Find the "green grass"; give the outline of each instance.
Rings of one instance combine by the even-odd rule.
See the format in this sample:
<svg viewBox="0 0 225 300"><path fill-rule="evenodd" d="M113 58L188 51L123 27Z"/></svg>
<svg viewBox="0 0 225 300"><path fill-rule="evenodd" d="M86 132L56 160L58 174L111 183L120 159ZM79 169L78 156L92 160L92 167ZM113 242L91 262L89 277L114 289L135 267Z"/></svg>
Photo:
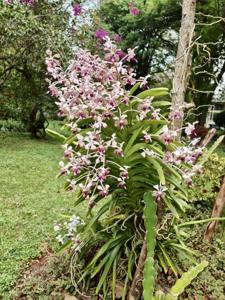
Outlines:
<svg viewBox="0 0 225 300"><path fill-rule="evenodd" d="M54 246L54 240L53 223L60 218L62 214L68 214L72 209L74 201L74 194L64 192L62 186L62 180L55 179L58 169L58 163L62 154L62 150L59 143L52 141L35 140L23 135L19 136L0 136L0 241L0 299L9 299L9 291L19 275L21 269L29 259L38 255L44 242Z"/></svg>

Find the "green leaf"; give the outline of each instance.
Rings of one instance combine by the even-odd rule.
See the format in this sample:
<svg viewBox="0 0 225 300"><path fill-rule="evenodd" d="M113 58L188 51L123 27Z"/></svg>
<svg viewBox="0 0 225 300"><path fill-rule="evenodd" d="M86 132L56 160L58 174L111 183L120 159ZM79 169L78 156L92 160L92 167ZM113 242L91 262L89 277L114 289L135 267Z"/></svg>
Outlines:
<svg viewBox="0 0 225 300"><path fill-rule="evenodd" d="M96 222L97 222L100 217L107 211L111 201L111 199L105 203L99 210L95 215L90 221L87 225L84 231L84 234L88 232L94 224Z"/></svg>
<svg viewBox="0 0 225 300"><path fill-rule="evenodd" d="M130 280L132 280L132 271L135 260L135 256L133 251L131 251L128 259L128 271L127 273Z"/></svg>
<svg viewBox="0 0 225 300"><path fill-rule="evenodd" d="M171 106L171 102L167 101L153 101L151 105L154 107L160 107L167 106Z"/></svg>
<svg viewBox="0 0 225 300"><path fill-rule="evenodd" d="M68 138L64 136L65 135L59 134L59 133L55 131L50 129L46 129L46 133L50 136L58 140L63 143L65 143L65 140Z"/></svg>
<svg viewBox="0 0 225 300"><path fill-rule="evenodd" d="M204 261L194 267L191 267L188 271L184 273L180 279L178 279L174 286L171 288L169 293L166 297L166 300L173 300L178 299L178 296L182 294L187 286L191 283L191 281L197 277L199 273L203 271L208 265L208 261Z"/></svg>
<svg viewBox="0 0 225 300"><path fill-rule="evenodd" d="M121 246L119 245L113 249L110 256L108 261L105 265L104 271L103 272L98 282L98 284L96 288L96 294L98 294L102 286L106 280L106 278L114 261L115 260Z"/></svg>
<svg viewBox="0 0 225 300"><path fill-rule="evenodd" d="M129 279L128 275L127 275L124 282L124 287L122 296L122 300L125 300L126 299L127 291L127 290Z"/></svg>
<svg viewBox="0 0 225 300"><path fill-rule="evenodd" d="M120 236L111 239L107 242L99 249L97 253L89 264L88 267L92 266L90 265L95 265L95 264L100 257L106 252L110 250L119 244L123 238L124 237L120 235Z"/></svg>
<svg viewBox="0 0 225 300"><path fill-rule="evenodd" d="M200 220L191 221L187 222L177 225L177 227L183 227L193 225L204 223L206 223L214 221L225 221L225 217L214 217L216 218L211 218Z"/></svg>
<svg viewBox="0 0 225 300"><path fill-rule="evenodd" d="M113 299L111 300L115 300L116 288L116 275L117 267L118 257L116 257L113 263L112 279L112 295Z"/></svg>
<svg viewBox="0 0 225 300"><path fill-rule="evenodd" d="M132 155L133 154L137 152L142 149L148 149L152 150L157 153L160 154L164 153L160 149L153 145L151 145L144 143L138 143L134 145L127 151L127 152L125 156L125 160L126 159Z"/></svg>
<svg viewBox="0 0 225 300"><path fill-rule="evenodd" d="M166 182L163 169L159 162L154 158L152 157L148 157L148 160L153 166L157 172L160 180L160 184L162 185L165 185Z"/></svg>
<svg viewBox="0 0 225 300"><path fill-rule="evenodd" d="M170 258L168 254L165 249L161 243L158 243L160 249L165 259L165 260L172 270L176 277L177 277L178 273L177 275L177 270L174 264Z"/></svg>
<svg viewBox="0 0 225 300"><path fill-rule="evenodd" d="M144 217L146 232L146 239L147 255L144 267L143 290L143 294L144 300L153 300L155 270L154 265L154 256L156 241L156 233L155 229L157 221L156 212L157 206L155 200L152 195L152 192L148 192L144 194L144 201L145 205L144 210Z"/></svg>
<svg viewBox="0 0 225 300"><path fill-rule="evenodd" d="M158 254L157 256L159 260L159 262L164 271L164 273L167 273L168 271L168 267L165 263L164 258L163 260L162 254Z"/></svg>
<svg viewBox="0 0 225 300"><path fill-rule="evenodd" d="M89 267L87 267L87 270L89 270L91 274L91 278L94 278L96 274L98 274L103 267L106 262L108 261L110 254L109 252L108 254L107 254L103 257L101 261L94 269Z"/></svg>
<svg viewBox="0 0 225 300"><path fill-rule="evenodd" d="M144 91L140 93L136 96L137 98L144 99L148 97L155 97L164 96L169 94L168 89L169 88L154 88L152 89L151 89Z"/></svg>
<svg viewBox="0 0 225 300"><path fill-rule="evenodd" d="M76 135L72 135L66 139L64 143L69 145L73 143L74 144L75 144L74 141L76 139Z"/></svg>
<svg viewBox="0 0 225 300"><path fill-rule="evenodd" d="M130 88L129 95L133 95L136 90L137 90L140 85L140 82L136 83L131 89Z"/></svg>
<svg viewBox="0 0 225 300"><path fill-rule="evenodd" d="M129 150L137 138L141 132L142 130L142 125L141 127L135 130L132 135L124 150L125 155Z"/></svg>
<svg viewBox="0 0 225 300"><path fill-rule="evenodd" d="M166 205L172 213L175 218L179 219L180 217L176 209L172 204L169 198L167 197L165 197L164 201Z"/></svg>

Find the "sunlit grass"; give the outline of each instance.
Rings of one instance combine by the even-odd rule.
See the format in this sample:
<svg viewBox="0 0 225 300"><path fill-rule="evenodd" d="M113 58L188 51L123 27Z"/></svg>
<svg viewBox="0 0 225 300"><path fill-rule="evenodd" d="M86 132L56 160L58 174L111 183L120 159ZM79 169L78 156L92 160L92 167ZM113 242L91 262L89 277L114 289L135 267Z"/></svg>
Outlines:
<svg viewBox="0 0 225 300"><path fill-rule="evenodd" d="M72 210L74 201L74 194L63 192L62 185L62 181L55 178L58 170L58 163L62 154L62 150L59 143L52 141L47 141L30 139L28 136L0 136L0 238L0 299L7 299L8 291L15 281L19 274L20 270L29 258L34 257L38 255L42 246L46 242L52 246L54 241L53 225L56 220L60 218L62 214L66 214Z"/></svg>

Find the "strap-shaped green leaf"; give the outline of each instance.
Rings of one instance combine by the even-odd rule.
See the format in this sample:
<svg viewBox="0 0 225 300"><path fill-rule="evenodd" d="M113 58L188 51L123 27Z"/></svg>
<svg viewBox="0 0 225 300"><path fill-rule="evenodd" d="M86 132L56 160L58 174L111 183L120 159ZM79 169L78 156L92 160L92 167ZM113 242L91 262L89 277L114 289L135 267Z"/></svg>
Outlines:
<svg viewBox="0 0 225 300"><path fill-rule="evenodd" d="M125 156L125 160L126 159L134 153L135 153L142 149L146 149L146 148L154 151L159 154L162 154L163 153L159 148L155 147L152 145L151 145L144 143L138 143L134 145L127 151L127 152Z"/></svg>
<svg viewBox="0 0 225 300"><path fill-rule="evenodd" d="M134 143L137 138L141 132L142 130L142 126L139 127L141 128L136 129L133 133L131 137L126 146L124 151L125 153L126 154Z"/></svg>
<svg viewBox="0 0 225 300"><path fill-rule="evenodd" d="M152 89L151 89L144 91L140 93L136 96L137 98L144 99L148 97L155 97L164 96L169 94L168 92L168 88L154 88Z"/></svg>
<svg viewBox="0 0 225 300"><path fill-rule="evenodd" d="M159 177L160 183L161 185L165 185L166 182L163 169L159 162L154 158L153 157L149 157L148 160L153 166L154 168L157 172Z"/></svg>
<svg viewBox="0 0 225 300"><path fill-rule="evenodd" d="M165 260L165 261L171 269L177 278L178 273L177 270L177 269L175 265L168 254L166 250L162 244L162 243L159 242L158 244L161 251Z"/></svg>
<svg viewBox="0 0 225 300"><path fill-rule="evenodd" d="M96 288L96 294L98 294L102 286L106 280L106 278L111 268L113 263L117 256L120 249L120 246L122 245L119 245L113 249L110 256L108 261L105 265L104 270L98 282L98 284Z"/></svg>
<svg viewBox="0 0 225 300"><path fill-rule="evenodd" d="M46 133L52 137L58 140L59 140L59 141L64 143L67 138L68 137L63 136L65 135L59 134L59 133L55 131L50 129L46 129Z"/></svg>
<svg viewBox="0 0 225 300"><path fill-rule="evenodd" d="M152 104L153 107L160 107L167 106L171 106L171 102L167 101L153 101Z"/></svg>
<svg viewBox="0 0 225 300"><path fill-rule="evenodd" d="M129 93L129 95L133 95L133 93L137 90L140 85L140 82L139 82L135 84L131 89Z"/></svg>

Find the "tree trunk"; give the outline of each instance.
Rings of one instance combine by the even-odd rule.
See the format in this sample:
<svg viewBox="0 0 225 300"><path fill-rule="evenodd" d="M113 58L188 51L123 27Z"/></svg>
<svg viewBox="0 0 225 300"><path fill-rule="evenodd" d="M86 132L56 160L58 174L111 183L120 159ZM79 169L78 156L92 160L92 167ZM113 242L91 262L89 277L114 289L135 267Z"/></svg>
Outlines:
<svg viewBox="0 0 225 300"><path fill-rule="evenodd" d="M217 218L220 217L223 211L225 204L225 175L219 192L216 199L213 209L211 217L213 218ZM204 235L204 239L208 241L211 241L214 233L216 229L218 221L212 221L207 227L207 228Z"/></svg>
<svg viewBox="0 0 225 300"><path fill-rule="evenodd" d="M192 41L193 37L195 24L195 20L196 0L183 0L182 9L182 17L180 31L179 36L179 40L175 64L175 68L173 81L172 94L172 108L176 110L183 111L183 107L185 98L185 94L187 87L192 65L191 46ZM181 129L183 122L183 118L178 120L174 120L173 129Z"/></svg>

